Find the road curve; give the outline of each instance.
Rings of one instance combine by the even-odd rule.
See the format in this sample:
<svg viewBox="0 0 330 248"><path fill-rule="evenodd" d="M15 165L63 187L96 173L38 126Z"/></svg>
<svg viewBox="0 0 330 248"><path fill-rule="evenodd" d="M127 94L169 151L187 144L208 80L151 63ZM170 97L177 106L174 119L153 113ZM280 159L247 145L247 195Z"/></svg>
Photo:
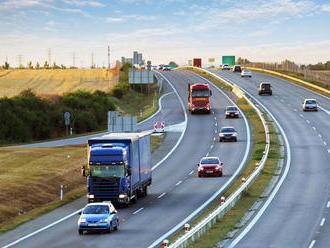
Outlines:
<svg viewBox="0 0 330 248"><path fill-rule="evenodd" d="M328 247L330 243L330 225L325 221L326 217L330 223L329 214L330 200L329 196L330 156L330 99L281 79L259 73L253 73L252 78L241 78L239 74L228 71L216 71L216 74L238 85L260 101L268 108L284 129L288 137L291 149L291 165L286 179L268 207L248 233L238 243L235 247L308 247L312 245L316 247ZM302 112L302 102L304 98L316 98L322 109L318 112ZM257 87L262 81L271 82L273 89L273 96L258 96Z"/></svg>
<svg viewBox="0 0 330 248"><path fill-rule="evenodd" d="M224 118L224 106L231 104L224 96L212 87L213 95L211 103L214 108L214 113L207 115L188 115L186 134L180 144L170 157L159 167L153 173L153 184L150 188L149 196L126 209L120 209L119 213L121 221L120 231L109 234L89 234L80 237L77 232L77 222L78 216L70 218L20 243L16 247L110 247L146 247L182 220L196 209L224 184L237 170L247 148L247 134L246 127L242 118L233 120ZM203 155L219 155L224 164L224 178L197 178L196 164ZM187 101L187 81L205 82L201 79L188 72L163 72L164 76L173 84L186 105ZM218 143L218 128L223 125L234 125L239 131L239 143ZM12 235L15 230L0 236L0 246L18 238ZM85 200L81 199L75 206L72 212L84 204ZM172 111L182 111L179 106L173 106ZM29 227L27 222L24 227Z"/></svg>

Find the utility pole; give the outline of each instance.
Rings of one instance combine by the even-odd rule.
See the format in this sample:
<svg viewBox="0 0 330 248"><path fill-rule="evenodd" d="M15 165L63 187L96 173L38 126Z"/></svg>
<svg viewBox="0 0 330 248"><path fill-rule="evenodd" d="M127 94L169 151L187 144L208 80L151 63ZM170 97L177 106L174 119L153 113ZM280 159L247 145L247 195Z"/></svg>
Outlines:
<svg viewBox="0 0 330 248"><path fill-rule="evenodd" d="M110 47L108 44L108 69L110 69Z"/></svg>
<svg viewBox="0 0 330 248"><path fill-rule="evenodd" d="M48 48L48 63L51 68L51 48Z"/></svg>
<svg viewBox="0 0 330 248"><path fill-rule="evenodd" d="M94 68L94 55L92 51L91 58L91 68Z"/></svg>
<svg viewBox="0 0 330 248"><path fill-rule="evenodd" d="M72 66L75 67L75 61L76 57L75 52L73 52L72 57Z"/></svg>

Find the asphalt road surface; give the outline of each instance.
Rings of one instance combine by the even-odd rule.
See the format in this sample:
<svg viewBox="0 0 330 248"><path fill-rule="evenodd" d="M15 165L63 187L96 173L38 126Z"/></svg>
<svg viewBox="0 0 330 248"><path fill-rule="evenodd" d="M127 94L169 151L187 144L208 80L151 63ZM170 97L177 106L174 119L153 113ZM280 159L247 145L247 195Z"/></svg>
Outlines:
<svg viewBox="0 0 330 248"><path fill-rule="evenodd" d="M16 247L147 247L160 237L171 229L201 205L223 186L238 169L247 149L247 129L242 117L238 119L225 119L224 114L225 105L232 105L225 96L212 87L213 94L211 102L214 111L210 114L200 115L188 115L186 132L179 146L160 166L153 171L153 184L149 189L149 195L144 199L139 200L137 204L125 209L119 209L120 223L120 231L109 234L90 233L82 236L78 235L77 226L78 216L74 216L17 244ZM187 103L187 82L205 82L191 72L174 71L161 73L174 85L185 105L185 109L183 110L179 104L172 104L173 98L166 99L166 104L170 104L170 112L163 114L166 123L181 123L183 119L183 111L186 111ZM219 178L198 178L196 165L200 158L208 154L219 156L224 163L224 176ZM0 236L0 246L5 245L40 227L40 222L50 224L41 216L42 221L24 224L20 231L14 230ZM238 142L218 143L218 137L219 127L233 125L239 132ZM64 212L73 212L84 206L87 200L81 199L60 210L55 210L48 215L55 219L62 218ZM171 119L171 112L179 114Z"/></svg>
<svg viewBox="0 0 330 248"><path fill-rule="evenodd" d="M329 181L330 175L330 99L281 79L264 74L253 72L252 78L241 78L240 74L229 71L215 71L218 75L238 85L263 103L277 119L287 135L291 149L291 165L285 181L264 213L248 233L238 243L235 247L280 247L300 247L330 247L330 185ZM321 109L317 112L302 112L302 103L305 98L316 98ZM270 82L274 91L272 96L259 96L257 86L262 82Z"/></svg>

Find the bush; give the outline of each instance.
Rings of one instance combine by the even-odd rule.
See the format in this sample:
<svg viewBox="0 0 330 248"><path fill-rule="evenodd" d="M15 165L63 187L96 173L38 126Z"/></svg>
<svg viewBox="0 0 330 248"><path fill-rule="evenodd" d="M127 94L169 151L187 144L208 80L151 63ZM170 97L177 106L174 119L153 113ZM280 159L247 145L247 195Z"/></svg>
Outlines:
<svg viewBox="0 0 330 248"><path fill-rule="evenodd" d="M116 97L117 98L121 99L123 96L124 95L128 93L130 87L128 82L121 82L119 83L112 88L112 95Z"/></svg>

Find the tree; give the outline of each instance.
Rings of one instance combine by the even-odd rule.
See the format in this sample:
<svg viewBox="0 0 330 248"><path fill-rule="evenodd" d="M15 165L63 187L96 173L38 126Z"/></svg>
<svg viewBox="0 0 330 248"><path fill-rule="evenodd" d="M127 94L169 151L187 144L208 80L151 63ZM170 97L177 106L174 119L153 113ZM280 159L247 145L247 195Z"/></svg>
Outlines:
<svg viewBox="0 0 330 248"><path fill-rule="evenodd" d="M6 61L4 65L2 66L4 70L5 69L8 70L9 68L10 67L8 62Z"/></svg>
<svg viewBox="0 0 330 248"><path fill-rule="evenodd" d="M43 68L45 69L49 69L49 65L47 61L45 61Z"/></svg>
<svg viewBox="0 0 330 248"><path fill-rule="evenodd" d="M239 57L236 62L238 64L243 64L243 65L251 63L248 59L244 59L240 57Z"/></svg>
<svg viewBox="0 0 330 248"><path fill-rule="evenodd" d="M179 67L178 66L174 61L170 61L169 64L170 67L171 65L175 67Z"/></svg>
<svg viewBox="0 0 330 248"><path fill-rule="evenodd" d="M61 69L66 69L66 66L62 64L61 65Z"/></svg>
<svg viewBox="0 0 330 248"><path fill-rule="evenodd" d="M59 69L60 67L55 63L57 62L53 62L53 64L52 68L55 69Z"/></svg>
<svg viewBox="0 0 330 248"><path fill-rule="evenodd" d="M28 69L33 69L32 61L29 61L27 65L28 67Z"/></svg>
<svg viewBox="0 0 330 248"><path fill-rule="evenodd" d="M36 69L40 69L40 65L39 62L37 62L35 68Z"/></svg>

